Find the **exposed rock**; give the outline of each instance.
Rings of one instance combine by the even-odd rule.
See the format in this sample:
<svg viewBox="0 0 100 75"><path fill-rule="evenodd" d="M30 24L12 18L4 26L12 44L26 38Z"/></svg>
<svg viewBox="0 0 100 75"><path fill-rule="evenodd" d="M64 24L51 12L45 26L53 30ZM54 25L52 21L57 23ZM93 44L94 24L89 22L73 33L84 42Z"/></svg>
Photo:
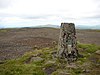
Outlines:
<svg viewBox="0 0 100 75"><path fill-rule="evenodd" d="M88 69L84 69L83 72L86 73L90 73L90 70Z"/></svg>
<svg viewBox="0 0 100 75"><path fill-rule="evenodd" d="M59 75L72 75L70 73L66 73L62 72L62 73L57 74Z"/></svg>
<svg viewBox="0 0 100 75"><path fill-rule="evenodd" d="M99 55L100 55L100 50L97 50L95 53Z"/></svg>
<svg viewBox="0 0 100 75"><path fill-rule="evenodd" d="M47 61L45 65L50 64L55 64L56 61Z"/></svg>
<svg viewBox="0 0 100 75"><path fill-rule="evenodd" d="M42 61L44 59L40 57L31 56L24 62L27 64L28 64L33 61L36 62Z"/></svg>
<svg viewBox="0 0 100 75"><path fill-rule="evenodd" d="M5 62L4 61L0 61L0 64L4 64Z"/></svg>
<svg viewBox="0 0 100 75"><path fill-rule="evenodd" d="M51 75L71 75L67 70L63 70L59 69L58 70L52 73Z"/></svg>
<svg viewBox="0 0 100 75"><path fill-rule="evenodd" d="M31 60L32 61L36 62L43 61L43 58L39 57L32 57Z"/></svg>
<svg viewBox="0 0 100 75"><path fill-rule="evenodd" d="M91 62L87 62L83 63L82 67L89 67L91 64Z"/></svg>
<svg viewBox="0 0 100 75"><path fill-rule="evenodd" d="M72 64L68 64L67 67L67 68L71 69L69 68L77 69L79 67L74 63L70 63Z"/></svg>

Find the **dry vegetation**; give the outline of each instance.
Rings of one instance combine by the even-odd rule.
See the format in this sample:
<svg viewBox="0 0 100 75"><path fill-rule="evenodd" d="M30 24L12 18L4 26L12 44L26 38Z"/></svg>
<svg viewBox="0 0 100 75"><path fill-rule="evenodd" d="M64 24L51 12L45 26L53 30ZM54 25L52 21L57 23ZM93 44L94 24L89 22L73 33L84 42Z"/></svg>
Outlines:
<svg viewBox="0 0 100 75"><path fill-rule="evenodd" d="M47 47L51 47L53 46L53 42L55 41L58 42L59 36L59 29L51 28L21 28L19 29L1 29L0 32L0 60L3 60L15 58L22 56L25 52L31 51L35 48L39 48L38 49ZM77 40L82 43L94 44L99 45L100 45L100 34L99 30L77 30Z"/></svg>

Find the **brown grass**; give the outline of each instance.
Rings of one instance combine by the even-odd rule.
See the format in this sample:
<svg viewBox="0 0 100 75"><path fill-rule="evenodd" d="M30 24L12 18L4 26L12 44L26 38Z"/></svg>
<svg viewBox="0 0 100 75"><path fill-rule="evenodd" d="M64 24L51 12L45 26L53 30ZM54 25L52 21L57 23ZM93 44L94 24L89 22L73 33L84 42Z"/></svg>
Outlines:
<svg viewBox="0 0 100 75"><path fill-rule="evenodd" d="M59 34L60 30L59 29L51 28L22 28L20 29L9 29L2 30L5 31L7 32L5 32L0 32L0 60L5 60L19 57L21 56L26 52L34 50L34 47L41 48L47 47L51 47L53 46L53 42L56 41L57 43L59 38ZM95 30L79 30L75 31L77 32L77 40L82 43L93 44L100 45L100 32Z"/></svg>

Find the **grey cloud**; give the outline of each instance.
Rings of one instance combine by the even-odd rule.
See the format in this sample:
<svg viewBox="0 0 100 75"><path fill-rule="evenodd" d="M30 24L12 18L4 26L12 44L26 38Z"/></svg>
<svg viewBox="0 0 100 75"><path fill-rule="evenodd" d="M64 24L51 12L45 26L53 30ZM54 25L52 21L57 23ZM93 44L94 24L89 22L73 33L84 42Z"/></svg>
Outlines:
<svg viewBox="0 0 100 75"><path fill-rule="evenodd" d="M100 14L96 15L90 18L100 18Z"/></svg>
<svg viewBox="0 0 100 75"><path fill-rule="evenodd" d="M34 15L26 15L28 14L24 15L19 15L15 14L17 15L5 13L0 13L0 17L2 18L9 17L18 17L24 19L46 19L50 17L51 16L55 16L51 14L50 15L48 14Z"/></svg>
<svg viewBox="0 0 100 75"><path fill-rule="evenodd" d="M99 2L100 2L100 0L94 0L92 1Z"/></svg>
<svg viewBox="0 0 100 75"><path fill-rule="evenodd" d="M100 19L100 14L96 14L96 15L88 17L83 17L83 19Z"/></svg>
<svg viewBox="0 0 100 75"><path fill-rule="evenodd" d="M52 16L55 16L51 14L51 15L46 14L44 15L27 15L29 16L25 15L20 16L25 19L46 19Z"/></svg>
<svg viewBox="0 0 100 75"><path fill-rule="evenodd" d="M10 14L4 13L0 13L0 17L8 17L12 15Z"/></svg>
<svg viewBox="0 0 100 75"><path fill-rule="evenodd" d="M51 17L56 17L64 19L75 19L75 18L64 16L60 14L48 14L42 15L43 14L39 15L27 15L29 16L23 15L22 18L27 19L47 19Z"/></svg>
<svg viewBox="0 0 100 75"><path fill-rule="evenodd" d="M25 16L27 17L23 17L21 18L28 19L44 19L48 17L46 16Z"/></svg>
<svg viewBox="0 0 100 75"><path fill-rule="evenodd" d="M99 10L100 8L100 0L93 0L94 4L95 2L98 7Z"/></svg>
<svg viewBox="0 0 100 75"><path fill-rule="evenodd" d="M0 0L0 8L6 8L10 6L14 0Z"/></svg>
<svg viewBox="0 0 100 75"><path fill-rule="evenodd" d="M9 14L5 12L6 13L0 13L0 17L16 17L20 15L13 14Z"/></svg>

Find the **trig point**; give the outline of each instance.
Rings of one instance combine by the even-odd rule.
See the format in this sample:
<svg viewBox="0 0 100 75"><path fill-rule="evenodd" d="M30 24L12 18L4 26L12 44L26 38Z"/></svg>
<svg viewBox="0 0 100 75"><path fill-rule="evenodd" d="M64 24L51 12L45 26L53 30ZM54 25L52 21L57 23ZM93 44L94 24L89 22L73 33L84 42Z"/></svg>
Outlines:
<svg viewBox="0 0 100 75"><path fill-rule="evenodd" d="M71 62L72 61L76 60L78 55L77 47L76 36L75 26L74 23L61 23L60 32L59 43L58 47L59 51L58 50L58 55L60 58L64 58Z"/></svg>

